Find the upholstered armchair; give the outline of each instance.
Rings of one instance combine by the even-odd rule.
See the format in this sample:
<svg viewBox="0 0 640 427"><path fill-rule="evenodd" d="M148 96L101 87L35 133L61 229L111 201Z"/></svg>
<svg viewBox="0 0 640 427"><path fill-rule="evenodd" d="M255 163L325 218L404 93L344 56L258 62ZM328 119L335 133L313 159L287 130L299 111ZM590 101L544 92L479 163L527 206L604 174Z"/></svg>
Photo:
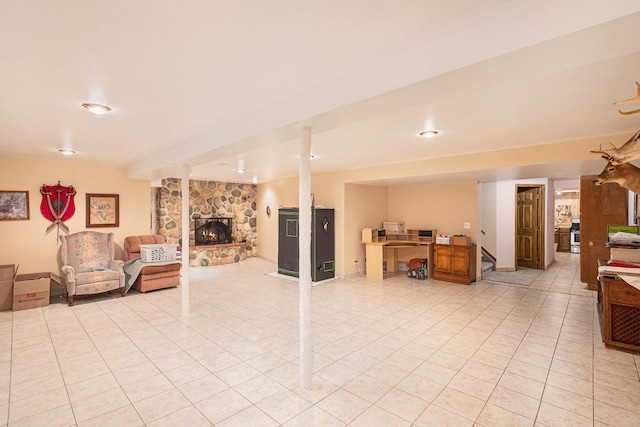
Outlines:
<svg viewBox="0 0 640 427"><path fill-rule="evenodd" d="M177 261L172 261L158 263L144 263L145 266L142 268L133 285L135 289L143 293L148 291L180 286L181 263ZM129 236L124 239L124 260L127 262L136 258L140 258L140 245L161 244L166 243L162 235L141 235L139 236Z"/></svg>
<svg viewBox="0 0 640 427"><path fill-rule="evenodd" d="M67 286L69 306L73 306L75 296L101 293L120 288L122 297L125 293L125 277L123 269L124 261L114 259L115 250L113 233L102 233L90 231L84 231L66 236L60 236L62 244L61 248L62 272Z"/></svg>

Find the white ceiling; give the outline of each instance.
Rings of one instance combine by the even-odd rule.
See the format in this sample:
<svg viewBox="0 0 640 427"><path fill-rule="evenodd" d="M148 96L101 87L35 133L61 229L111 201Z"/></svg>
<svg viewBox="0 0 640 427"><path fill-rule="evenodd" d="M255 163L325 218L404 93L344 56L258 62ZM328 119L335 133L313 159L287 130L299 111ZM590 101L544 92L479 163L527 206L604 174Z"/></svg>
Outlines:
<svg viewBox="0 0 640 427"><path fill-rule="evenodd" d="M248 183L254 175L262 182L297 175L299 127L301 123L312 125L313 173L602 136L636 132L640 126L640 116L621 116L611 102L635 96L635 81L640 81L640 3L636 0L520 0L269 0L135 0L0 0L0 155L60 159L59 148L71 148L78 153L67 160L126 166L129 177L151 179L180 175L180 165L189 164L194 178ZM482 181L549 176L569 176L600 172L602 161L595 161L475 172L463 177ZM80 107L83 102L103 103L113 109L107 116L93 116ZM441 132L437 138L426 140L416 135L429 127ZM460 179L461 175L433 177L429 180ZM234 170L241 161L248 172L241 175Z"/></svg>

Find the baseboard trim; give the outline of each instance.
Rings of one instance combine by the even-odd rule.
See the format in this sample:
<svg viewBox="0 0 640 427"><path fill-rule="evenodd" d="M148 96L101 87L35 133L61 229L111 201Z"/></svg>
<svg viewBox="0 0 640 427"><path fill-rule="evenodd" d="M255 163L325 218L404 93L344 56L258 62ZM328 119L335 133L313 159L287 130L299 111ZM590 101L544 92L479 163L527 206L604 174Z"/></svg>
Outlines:
<svg viewBox="0 0 640 427"><path fill-rule="evenodd" d="M496 267L495 271L500 272L514 272L518 270L514 267L506 267L500 268Z"/></svg>

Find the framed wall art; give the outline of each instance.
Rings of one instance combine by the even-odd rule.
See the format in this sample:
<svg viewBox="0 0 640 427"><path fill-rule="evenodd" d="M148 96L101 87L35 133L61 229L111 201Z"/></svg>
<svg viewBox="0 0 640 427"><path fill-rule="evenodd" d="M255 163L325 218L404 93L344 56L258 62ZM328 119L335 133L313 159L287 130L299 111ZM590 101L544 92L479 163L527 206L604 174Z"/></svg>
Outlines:
<svg viewBox="0 0 640 427"><path fill-rule="evenodd" d="M30 220L29 205L29 200L28 191L0 191L0 220Z"/></svg>
<svg viewBox="0 0 640 427"><path fill-rule="evenodd" d="M88 194L86 196L86 228L99 227L119 227L119 194Z"/></svg>

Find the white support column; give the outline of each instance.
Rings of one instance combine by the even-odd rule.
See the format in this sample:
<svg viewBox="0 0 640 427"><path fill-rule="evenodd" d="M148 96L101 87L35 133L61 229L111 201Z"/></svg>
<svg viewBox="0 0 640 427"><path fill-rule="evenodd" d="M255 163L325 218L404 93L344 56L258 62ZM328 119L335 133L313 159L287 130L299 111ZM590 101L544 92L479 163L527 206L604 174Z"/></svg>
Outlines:
<svg viewBox="0 0 640 427"><path fill-rule="evenodd" d="M299 305L300 347L300 388L306 390L311 388L312 378L311 301L311 220L312 216L311 209L311 180L310 165L311 143L311 127L304 124L301 128L299 173L299 290L300 296Z"/></svg>
<svg viewBox="0 0 640 427"><path fill-rule="evenodd" d="M181 186L182 202L182 219L181 223L182 249L181 291L182 309L182 316L189 316L190 305L189 304L189 277L190 273L189 264L189 256L190 252L189 241L189 228L190 224L189 205L190 197L189 184L190 166L187 164L182 164Z"/></svg>

